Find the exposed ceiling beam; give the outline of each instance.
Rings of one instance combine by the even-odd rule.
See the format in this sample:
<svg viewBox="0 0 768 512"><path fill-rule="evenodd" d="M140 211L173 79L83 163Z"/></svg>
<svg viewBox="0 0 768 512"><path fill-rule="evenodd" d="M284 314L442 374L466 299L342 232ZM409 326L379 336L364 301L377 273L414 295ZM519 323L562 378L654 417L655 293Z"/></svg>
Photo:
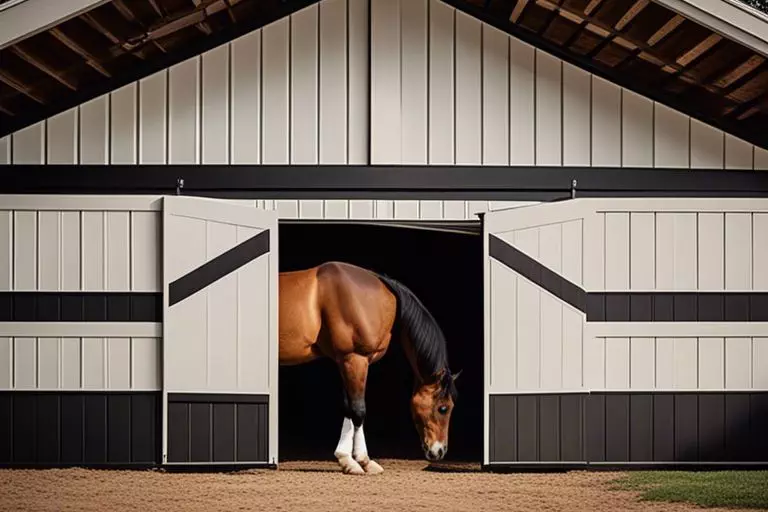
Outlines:
<svg viewBox="0 0 768 512"><path fill-rule="evenodd" d="M46 104L45 100L34 92L22 82L5 70L0 70L0 81L4 83L18 92L30 98L36 102L42 105Z"/></svg>
<svg viewBox="0 0 768 512"><path fill-rule="evenodd" d="M69 80L63 76L63 73L59 72L51 67L49 64L43 61L38 57L32 54L27 50L17 45L10 48L14 53L31 65L50 76L63 85L74 91L77 91L77 86Z"/></svg>
<svg viewBox="0 0 768 512"><path fill-rule="evenodd" d="M58 28L51 29L50 34L67 47L79 55L93 68L106 77L110 77L111 73L102 65L100 64L99 60L86 49L68 36Z"/></svg>
<svg viewBox="0 0 768 512"><path fill-rule="evenodd" d="M690 19L730 39L743 45L764 56L768 57L768 15L746 5L739 1L723 0L653 0L661 5Z"/></svg>
<svg viewBox="0 0 768 512"><path fill-rule="evenodd" d="M31 36L36 34L107 2L107 0L26 0L3 10L0 16L0 50Z"/></svg>

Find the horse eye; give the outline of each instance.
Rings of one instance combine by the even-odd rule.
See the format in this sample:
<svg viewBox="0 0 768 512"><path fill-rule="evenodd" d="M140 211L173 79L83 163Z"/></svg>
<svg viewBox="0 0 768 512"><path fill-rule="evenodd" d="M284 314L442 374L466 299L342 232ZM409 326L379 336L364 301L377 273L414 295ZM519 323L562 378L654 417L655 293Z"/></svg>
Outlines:
<svg viewBox="0 0 768 512"><path fill-rule="evenodd" d="M438 412L441 414L446 414L448 409L447 406L443 406L445 405L438 407Z"/></svg>

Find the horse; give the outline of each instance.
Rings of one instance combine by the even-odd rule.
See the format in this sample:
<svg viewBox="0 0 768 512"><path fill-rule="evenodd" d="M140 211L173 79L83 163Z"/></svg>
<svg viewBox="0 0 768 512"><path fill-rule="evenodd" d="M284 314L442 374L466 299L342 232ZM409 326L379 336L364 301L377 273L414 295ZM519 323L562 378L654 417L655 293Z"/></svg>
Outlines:
<svg viewBox="0 0 768 512"><path fill-rule="evenodd" d="M383 473L383 468L369 457L363 427L366 414L365 392L368 368L383 357L393 339L401 344L414 375L414 384L410 404L411 416L422 443L425 458L430 461L439 461L447 454L449 423L457 396L455 382L461 372L454 374L449 369L445 336L431 314L409 288L394 279L349 263L331 261L306 269L279 273L279 365L284 366L299 365L324 357L334 361L342 377L344 416L340 437L334 453L343 473L357 475Z"/></svg>

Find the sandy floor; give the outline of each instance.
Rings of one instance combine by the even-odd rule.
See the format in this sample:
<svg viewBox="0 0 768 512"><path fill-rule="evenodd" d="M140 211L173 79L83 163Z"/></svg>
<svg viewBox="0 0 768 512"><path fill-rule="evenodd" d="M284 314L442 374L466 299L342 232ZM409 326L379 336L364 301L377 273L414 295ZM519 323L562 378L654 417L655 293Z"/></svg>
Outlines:
<svg viewBox="0 0 768 512"><path fill-rule="evenodd" d="M478 472L475 466L451 467L449 471L428 471L426 462L383 461L385 473L377 476L349 476L341 474L334 463L285 463L276 471L253 470L226 474L183 474L158 471L54 470L0 470L0 511L115 511L140 510L144 512L157 510L214 511L267 510L312 512L346 510L379 512L399 510L420 511L470 511L593 510L598 511L639 510L649 511L660 510L686 511L696 509L692 506L638 502L633 493L609 490L610 482L618 474L575 472L560 474L495 474Z"/></svg>

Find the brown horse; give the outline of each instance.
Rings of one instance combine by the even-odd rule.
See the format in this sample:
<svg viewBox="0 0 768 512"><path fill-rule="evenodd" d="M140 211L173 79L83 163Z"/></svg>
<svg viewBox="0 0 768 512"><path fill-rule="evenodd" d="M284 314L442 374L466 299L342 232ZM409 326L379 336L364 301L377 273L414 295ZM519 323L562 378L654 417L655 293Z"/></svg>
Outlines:
<svg viewBox="0 0 768 512"><path fill-rule="evenodd" d="M448 366L445 338L433 317L415 295L400 282L347 263L330 262L305 270L279 273L279 365L298 365L324 356L335 361L341 374L344 387L344 405L345 415L340 438L334 454L346 474L382 473L382 467L368 457L363 428L366 411L365 392L368 367L384 356L393 338L401 343L414 374L414 389L410 404L413 420L421 439L426 458L433 461L442 459L447 452L449 423L456 396L455 381L459 374L452 375Z"/></svg>

